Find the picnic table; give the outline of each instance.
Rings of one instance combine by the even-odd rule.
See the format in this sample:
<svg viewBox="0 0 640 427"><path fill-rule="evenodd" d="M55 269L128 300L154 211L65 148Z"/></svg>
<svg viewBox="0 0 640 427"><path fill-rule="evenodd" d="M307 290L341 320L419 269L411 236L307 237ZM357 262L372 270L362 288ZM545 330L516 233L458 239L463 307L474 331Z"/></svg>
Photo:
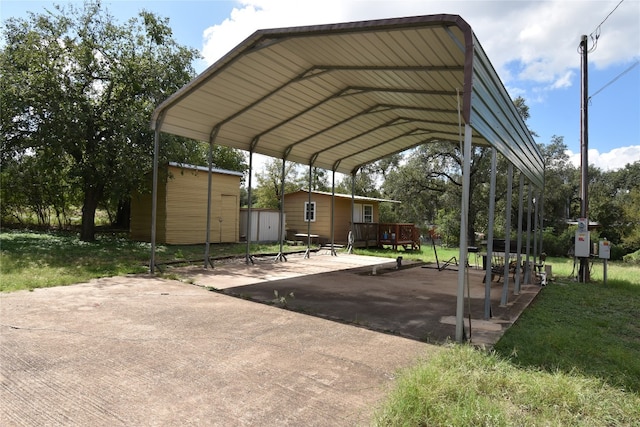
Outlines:
<svg viewBox="0 0 640 427"><path fill-rule="evenodd" d="M308 240L310 237L312 244L314 239L316 240L316 243L318 243L319 235L315 234L300 233L296 233L294 236L298 239L301 239Z"/></svg>

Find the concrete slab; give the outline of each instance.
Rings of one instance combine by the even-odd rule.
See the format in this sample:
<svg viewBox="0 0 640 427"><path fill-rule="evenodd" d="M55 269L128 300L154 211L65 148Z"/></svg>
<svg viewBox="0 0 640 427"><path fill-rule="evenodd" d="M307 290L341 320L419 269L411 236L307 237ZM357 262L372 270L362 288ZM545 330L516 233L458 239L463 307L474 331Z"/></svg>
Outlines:
<svg viewBox="0 0 640 427"><path fill-rule="evenodd" d="M443 343L455 338L456 309L458 272L456 266L440 271L433 266L426 266L420 263L404 261L398 270L394 259L343 254L336 256L314 254L308 259L300 255L290 256L288 262L273 263L271 259L257 259L255 264L235 263L217 266L213 269L183 268L175 271L194 283L219 290L227 294L258 302L274 304L274 291L285 298L285 302L275 303L291 310L426 342ZM465 300L465 332L474 344L488 346L494 345L538 293L541 287L533 285L523 286L519 295L513 295L513 279L510 285L509 299L505 306L499 306L504 282L491 282L491 318L485 319L484 302L485 296L484 271L472 268L468 269L470 300Z"/></svg>
<svg viewBox="0 0 640 427"><path fill-rule="evenodd" d="M397 370L442 350L425 342L444 342L455 330L456 271L424 268L416 264L396 270L394 259L313 253L309 259L291 255L288 262L273 263L272 259L258 259L251 267L240 261L217 264L214 270L190 267L171 270L188 283L143 276L109 278L72 286L0 294L0 422L4 425L261 425L349 426L369 424L375 407L394 380ZM493 319L483 320L484 294L483 271L469 270L472 341L477 344L494 344L541 289L527 286L504 307L498 307L502 284L491 284ZM281 295L295 294L273 306L274 289Z"/></svg>
<svg viewBox="0 0 640 427"><path fill-rule="evenodd" d="M194 285L149 277L116 277L73 286L0 294L0 422L3 426L44 425L112 426L117 425L173 425L348 426L369 424L374 407L392 383L398 369L440 350L434 346L215 293Z"/></svg>

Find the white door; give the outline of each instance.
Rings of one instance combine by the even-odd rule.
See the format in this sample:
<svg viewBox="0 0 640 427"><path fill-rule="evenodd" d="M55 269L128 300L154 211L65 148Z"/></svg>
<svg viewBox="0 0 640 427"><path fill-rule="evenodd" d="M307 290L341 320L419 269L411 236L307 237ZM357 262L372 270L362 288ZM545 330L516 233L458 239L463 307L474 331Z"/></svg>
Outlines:
<svg viewBox="0 0 640 427"><path fill-rule="evenodd" d="M357 223L363 222L363 205L361 204L354 204L353 213L354 222Z"/></svg>

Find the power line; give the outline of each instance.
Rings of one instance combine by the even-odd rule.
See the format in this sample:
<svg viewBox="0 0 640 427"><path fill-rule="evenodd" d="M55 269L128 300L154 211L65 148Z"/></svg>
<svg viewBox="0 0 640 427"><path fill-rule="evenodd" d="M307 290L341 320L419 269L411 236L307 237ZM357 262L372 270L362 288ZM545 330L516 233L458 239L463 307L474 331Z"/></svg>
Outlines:
<svg viewBox="0 0 640 427"><path fill-rule="evenodd" d="M615 11L623 2L625 0L620 0L620 1L615 7L603 20L596 28L594 31L598 30L604 23Z"/></svg>
<svg viewBox="0 0 640 427"><path fill-rule="evenodd" d="M598 90L594 93L588 98L589 101L596 95L612 84L640 63L640 60L638 60L629 67Z"/></svg>
<svg viewBox="0 0 640 427"><path fill-rule="evenodd" d="M599 37L601 33L601 27L607 20L618 8L625 0L620 0L619 2L613 9L590 34L589 37L594 45L587 51L590 53L596 50ZM577 49L580 51L581 46ZM586 48L586 46L583 47Z"/></svg>

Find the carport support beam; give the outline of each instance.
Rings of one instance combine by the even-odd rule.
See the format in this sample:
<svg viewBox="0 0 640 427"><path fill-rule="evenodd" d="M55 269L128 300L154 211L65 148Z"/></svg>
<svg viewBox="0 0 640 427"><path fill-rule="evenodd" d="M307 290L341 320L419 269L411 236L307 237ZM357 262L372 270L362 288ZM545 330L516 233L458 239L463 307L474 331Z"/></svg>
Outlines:
<svg viewBox="0 0 640 427"><path fill-rule="evenodd" d="M484 315L484 319L486 320L490 319L492 315L491 310L491 288L492 276L493 244L495 213L495 199L496 187L497 151L495 147L491 147L491 170L490 183L489 206L488 219L487 242L487 250L485 266L485 292Z"/></svg>
<svg viewBox="0 0 640 427"><path fill-rule="evenodd" d="M310 162L309 167L309 172L308 203L306 213L305 212L307 223L307 249L305 253L304 258L310 258L311 236L311 217L312 195L312 173L313 169L312 166L312 162ZM314 216L316 215L315 209L313 212Z"/></svg>
<svg viewBox="0 0 640 427"><path fill-rule="evenodd" d="M348 252L350 255L353 251L353 246L355 242L355 230L354 223L355 215L354 217L355 201L355 188L356 176L357 170L353 170L351 176L351 215L350 230L348 236Z"/></svg>
<svg viewBox="0 0 640 427"><path fill-rule="evenodd" d="M520 171L519 181L518 200L519 198L518 213L517 238L517 260L515 280L514 291L514 295L519 295L521 288L522 262L522 233L523 219L524 187L524 174Z"/></svg>
<svg viewBox="0 0 640 427"><path fill-rule="evenodd" d="M456 310L456 342L462 342L464 338L464 296L465 280L468 280L467 275L467 261L468 252L467 241L469 205L470 183L470 163L472 135L472 130L470 124L465 124L463 163L462 178L462 202L460 232L460 249L459 256L461 269L460 267L458 271L457 301Z"/></svg>
<svg viewBox="0 0 640 427"><path fill-rule="evenodd" d="M153 167L152 190L152 200L151 223L151 252L149 270L152 275L155 271L155 267L156 263L155 259L156 251L156 234L157 212L158 175L159 148L160 134L164 113L161 113L156 121L154 133L154 146Z"/></svg>
<svg viewBox="0 0 640 427"><path fill-rule="evenodd" d="M217 136L218 128L216 128L212 133L209 141L208 162L208 167L207 208L206 212L207 216L206 221L206 235L205 244L204 267L206 270L209 266L213 267L210 257L210 239L211 217L212 180L213 170L213 147L216 136Z"/></svg>
<svg viewBox="0 0 640 427"><path fill-rule="evenodd" d="M511 243L511 221L513 174L513 164L509 163L507 175L507 185L505 225L505 258L503 286L500 305L503 307L507 305L509 284L510 263Z"/></svg>
<svg viewBox="0 0 640 427"><path fill-rule="evenodd" d="M527 204L528 202L527 215L527 228L526 247L525 270L525 275L524 284L531 284L531 267L530 263L531 245L531 226L532 196L532 184L530 180L527 185L528 187Z"/></svg>
<svg viewBox="0 0 640 427"><path fill-rule="evenodd" d="M335 240L335 172L335 168L332 172L332 195L331 218L331 247L330 251L332 256L337 256L334 246Z"/></svg>
<svg viewBox="0 0 640 427"><path fill-rule="evenodd" d="M253 163L254 143L258 141L254 140L252 143L251 148L249 152L249 167L248 190L248 196L247 219L246 246L245 261L247 265L253 264L253 260L250 253L251 235L251 227L252 205L252 183Z"/></svg>
<svg viewBox="0 0 640 427"><path fill-rule="evenodd" d="M279 252L274 261L287 261L283 248L284 238L284 207L285 199L284 195L285 187L286 161L286 157L283 157L282 162L281 181L280 196L279 223Z"/></svg>

